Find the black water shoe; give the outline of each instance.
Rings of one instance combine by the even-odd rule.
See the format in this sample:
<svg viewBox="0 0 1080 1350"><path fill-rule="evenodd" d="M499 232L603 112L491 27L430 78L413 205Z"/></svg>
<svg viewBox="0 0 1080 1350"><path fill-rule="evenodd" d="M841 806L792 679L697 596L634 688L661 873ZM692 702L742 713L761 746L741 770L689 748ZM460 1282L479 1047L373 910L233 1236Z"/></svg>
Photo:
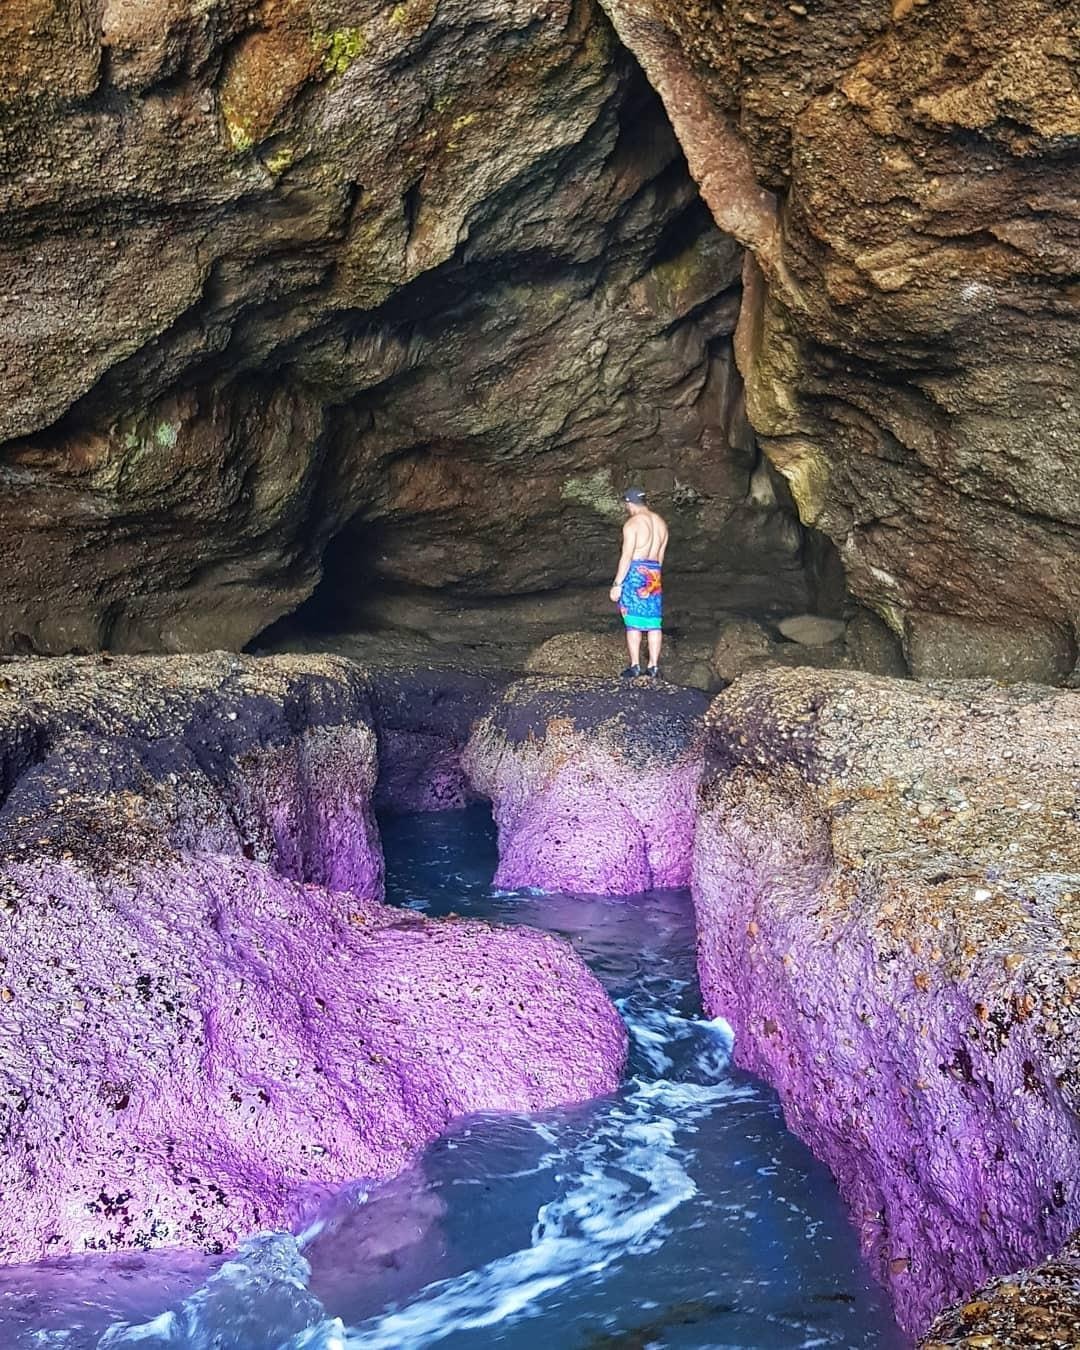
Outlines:
<svg viewBox="0 0 1080 1350"><path fill-rule="evenodd" d="M647 667L646 673L649 678L654 679L659 679L659 670L657 665L651 665Z"/></svg>
<svg viewBox="0 0 1080 1350"><path fill-rule="evenodd" d="M627 667L621 674L621 678L626 679L634 679L640 677L641 673L640 665L634 664Z"/></svg>

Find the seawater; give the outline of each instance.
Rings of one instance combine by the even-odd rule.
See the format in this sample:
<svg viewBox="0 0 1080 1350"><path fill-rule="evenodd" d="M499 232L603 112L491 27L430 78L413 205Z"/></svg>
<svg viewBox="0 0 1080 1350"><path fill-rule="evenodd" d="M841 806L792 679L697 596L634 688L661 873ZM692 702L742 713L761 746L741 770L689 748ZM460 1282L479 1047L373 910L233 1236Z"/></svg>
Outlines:
<svg viewBox="0 0 1080 1350"><path fill-rule="evenodd" d="M774 1094L730 1064L731 1034L723 1020L703 1017L695 978L693 912L685 892L655 892L627 899L506 893L491 888L496 854L490 814L478 810L383 820L389 901L436 916L452 913L547 929L568 939L609 989L628 1025L633 1049L621 1091L583 1106L534 1116L483 1115L460 1121L403 1176L373 1189L354 1184L314 1209L300 1232L257 1235L225 1261L174 1253L69 1259L0 1271L0 1348L64 1350L485 1350L791 1350L797 1347L897 1350L906 1344L892 1321L887 1299L861 1265L856 1240L831 1177L786 1130Z"/></svg>

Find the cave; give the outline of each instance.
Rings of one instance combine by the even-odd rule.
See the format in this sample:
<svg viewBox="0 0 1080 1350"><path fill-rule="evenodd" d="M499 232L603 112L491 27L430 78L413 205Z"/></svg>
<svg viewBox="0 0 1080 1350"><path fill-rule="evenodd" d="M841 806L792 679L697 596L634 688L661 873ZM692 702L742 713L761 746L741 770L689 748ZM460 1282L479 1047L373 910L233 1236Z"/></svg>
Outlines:
<svg viewBox="0 0 1080 1350"><path fill-rule="evenodd" d="M617 556L622 490L638 482L669 520L674 541L667 575L669 630L702 669L724 619L843 613L845 592L838 552L826 536L802 524L784 478L762 454L749 421L732 342L741 302L742 246L718 229L691 176L662 104L630 53L606 52L603 70L581 44L570 43L550 56L580 104L580 82L593 83L577 128L553 148L536 135L495 185L466 179L463 224L436 249L427 234L445 207L429 170L410 180L394 204L402 280L375 286L369 303L338 294L356 240L387 225L358 185L314 199L307 159L286 170L251 208L280 239L240 261L231 242L210 264L197 299L168 329L93 376L88 388L52 425L6 443L7 501L23 522L36 501L35 527L19 529L2 637L6 649L50 653L85 650L150 651L222 646L260 650L332 641L365 655L458 656L514 669L550 637L615 628L607 589Z"/></svg>
<svg viewBox="0 0 1080 1350"><path fill-rule="evenodd" d="M656 0L562 0L539 17L526 5L483 17L419 0L383 12L367 1L285 0L241 12L228 0L196 12L179 0L156 16L109 5L100 25L64 5L31 31L11 12L25 81L4 87L5 397L0 408L0 515L9 549L0 583L0 652L186 651L292 641L361 620L380 642L418 632L464 648L497 628L513 663L547 637L611 625L604 595L621 490L639 481L671 518L670 621L700 655L729 619L766 621L756 640L779 647L775 620L807 613L856 619L846 643L814 658L897 672L1069 680L1077 655L1076 343L1067 278L1075 221L1057 206L1076 151L1068 131L1040 111L1063 98L1048 55L1020 103L999 117L937 19L903 11L883 39L878 102L829 102L860 49L861 30L812 26L798 9L712 21ZM934 197L949 174L965 187L955 208ZM1000 42L1022 46L1029 28L1008 15ZM888 57L913 36L919 56ZM1000 185L986 204L968 185Z"/></svg>

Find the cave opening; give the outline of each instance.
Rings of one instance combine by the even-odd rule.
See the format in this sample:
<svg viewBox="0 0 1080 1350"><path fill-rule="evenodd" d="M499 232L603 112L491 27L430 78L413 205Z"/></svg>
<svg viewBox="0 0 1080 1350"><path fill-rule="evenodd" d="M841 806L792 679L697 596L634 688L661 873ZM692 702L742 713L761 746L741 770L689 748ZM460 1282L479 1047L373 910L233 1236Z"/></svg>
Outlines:
<svg viewBox="0 0 1080 1350"><path fill-rule="evenodd" d="M728 623L761 625L762 641L784 645L779 620L808 613L839 621L847 601L841 558L831 540L802 524L784 479L763 456L748 418L732 343L742 295L742 248L718 229L693 180L665 112L635 63L625 58L618 92L572 152L550 156L482 206L449 260L423 273L343 331L339 346L353 360L374 353L380 374L341 406L320 490L325 507L315 513L325 534L310 550L318 577L307 600L256 638L255 649L332 646L372 659L453 662L514 669L531 666L547 642L573 651L575 634L618 647L621 627L607 593L618 556L622 490L639 482L672 528L665 578L665 630L702 681L717 634ZM424 187L413 184L407 204L412 240L424 233Z"/></svg>
<svg viewBox="0 0 1080 1350"><path fill-rule="evenodd" d="M630 54L618 48L560 131L497 164L471 160L448 186L436 165L405 174L384 199L354 175L325 193L302 161L231 208L230 218L250 209L274 227L254 259L226 249L211 260L198 299L164 335L113 364L50 427L6 448L11 504L38 523L20 532L0 611L0 646L41 654L80 650L173 651L341 644L439 664L448 658L519 669L552 639L575 651L574 635L619 644L620 626L606 594L618 552L622 490L640 482L673 530L665 578L667 632L700 669L725 622L759 622L766 642L781 642L778 620L808 612L835 617L844 606L842 571L834 545L802 525L784 480L762 455L749 420L732 341L741 305L743 249L718 228L694 181L663 104ZM80 532L56 524L67 517L85 522Z"/></svg>
<svg viewBox="0 0 1080 1350"><path fill-rule="evenodd" d="M372 518L360 512L329 539L322 557L320 580L305 602L258 637L256 650L334 648L356 652L368 661L474 665L483 668L522 669L549 643L566 652L577 635L619 639L622 627L607 595L608 576L617 562L620 520L613 503L548 499L528 501L513 519L497 517L470 530L467 506L459 500ZM673 523L673 545L665 579L667 637L702 661L726 624L755 624L783 644L779 621L807 613L840 623L849 607L840 553L828 536L800 524L783 480L756 450L743 502L703 503L692 486L671 473L668 486L652 495L655 506ZM427 476L441 483L453 464L454 449L435 446L417 452L403 470L409 484ZM694 521L713 509L739 531L743 555L732 563L723 543L695 532ZM587 488L609 496L625 484L601 479ZM651 476L662 479L666 466L653 466Z"/></svg>

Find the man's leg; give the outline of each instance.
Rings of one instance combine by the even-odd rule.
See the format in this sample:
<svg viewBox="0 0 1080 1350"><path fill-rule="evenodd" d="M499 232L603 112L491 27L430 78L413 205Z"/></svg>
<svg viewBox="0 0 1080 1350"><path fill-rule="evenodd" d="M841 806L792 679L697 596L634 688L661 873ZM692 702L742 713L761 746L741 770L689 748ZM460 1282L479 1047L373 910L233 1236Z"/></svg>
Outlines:
<svg viewBox="0 0 1080 1350"><path fill-rule="evenodd" d="M641 632L639 629L629 627L625 630L630 662L631 666L640 666Z"/></svg>
<svg viewBox="0 0 1080 1350"><path fill-rule="evenodd" d="M658 668L662 644L662 629L650 629L647 634L649 668Z"/></svg>

